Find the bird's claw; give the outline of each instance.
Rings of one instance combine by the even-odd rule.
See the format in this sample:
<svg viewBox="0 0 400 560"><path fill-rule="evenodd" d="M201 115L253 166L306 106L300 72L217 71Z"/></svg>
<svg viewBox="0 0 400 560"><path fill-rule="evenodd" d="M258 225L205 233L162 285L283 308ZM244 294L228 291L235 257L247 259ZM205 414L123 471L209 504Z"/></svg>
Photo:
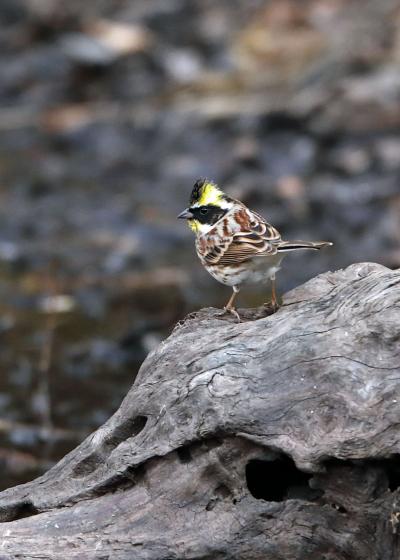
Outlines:
<svg viewBox="0 0 400 560"><path fill-rule="evenodd" d="M271 310L272 310L273 313L277 312L281 306L277 300L270 300L272 301L263 304L266 309Z"/></svg>
<svg viewBox="0 0 400 560"><path fill-rule="evenodd" d="M226 315L224 314L229 313L231 314L236 318L238 323L242 322L238 313L234 307L230 307L226 306L225 305L224 310L220 315Z"/></svg>

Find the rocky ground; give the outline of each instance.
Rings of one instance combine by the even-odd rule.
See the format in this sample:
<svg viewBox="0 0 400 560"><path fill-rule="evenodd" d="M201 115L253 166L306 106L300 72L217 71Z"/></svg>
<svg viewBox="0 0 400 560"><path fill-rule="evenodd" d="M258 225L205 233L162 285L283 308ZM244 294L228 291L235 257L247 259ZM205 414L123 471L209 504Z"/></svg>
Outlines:
<svg viewBox="0 0 400 560"><path fill-rule="evenodd" d="M375 261L393 268L400 266L400 4L394 0L241 0L216 2L188 0L109 1L3 0L0 9L0 352L1 383L0 459L4 467L3 487L27 479L52 463L110 415L130 386L141 360L185 313L205 305L222 305L229 294L202 271L195 257L191 233L174 217L185 207L192 184L200 175L215 179L230 192L268 217L288 238L327 239L336 244L327 252L288 258L278 280L282 292L324 270L339 268L356 261ZM267 296L255 291L242 295L241 305L260 304Z"/></svg>

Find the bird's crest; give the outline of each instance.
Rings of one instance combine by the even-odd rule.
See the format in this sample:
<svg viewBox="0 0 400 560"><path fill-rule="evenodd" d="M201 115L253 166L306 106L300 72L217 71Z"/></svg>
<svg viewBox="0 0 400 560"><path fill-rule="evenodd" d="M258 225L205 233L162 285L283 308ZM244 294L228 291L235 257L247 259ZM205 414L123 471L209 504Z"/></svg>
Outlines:
<svg viewBox="0 0 400 560"><path fill-rule="evenodd" d="M215 183L206 179L200 179L195 182L191 195L190 200L190 207L196 206L217 205L224 198L224 194L218 187Z"/></svg>

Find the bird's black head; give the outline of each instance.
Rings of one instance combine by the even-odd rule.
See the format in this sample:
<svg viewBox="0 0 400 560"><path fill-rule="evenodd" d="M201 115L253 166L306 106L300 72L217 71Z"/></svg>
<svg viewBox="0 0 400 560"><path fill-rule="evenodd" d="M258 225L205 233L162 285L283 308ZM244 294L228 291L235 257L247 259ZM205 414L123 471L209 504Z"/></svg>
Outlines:
<svg viewBox="0 0 400 560"><path fill-rule="evenodd" d="M206 228L213 225L226 214L230 207L230 199L212 182L206 179L198 179L194 185L190 197L190 207L183 212L178 217L187 219L190 227L198 233L205 231Z"/></svg>

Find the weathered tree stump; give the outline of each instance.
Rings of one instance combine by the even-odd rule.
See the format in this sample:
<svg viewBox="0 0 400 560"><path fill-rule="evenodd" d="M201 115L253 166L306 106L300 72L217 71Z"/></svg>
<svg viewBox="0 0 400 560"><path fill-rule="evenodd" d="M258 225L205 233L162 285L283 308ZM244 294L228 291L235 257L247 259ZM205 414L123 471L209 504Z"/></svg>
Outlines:
<svg viewBox="0 0 400 560"><path fill-rule="evenodd" d="M129 394L113 417L43 477L0 494L0 559L108 559L169 560L174 559L295 560L399 560L400 552L400 273L375 264L357 264L339 272L323 274L286 295L283 308L270 317L260 310L242 311L245 321L240 324L210 308L186 319L145 361Z"/></svg>

